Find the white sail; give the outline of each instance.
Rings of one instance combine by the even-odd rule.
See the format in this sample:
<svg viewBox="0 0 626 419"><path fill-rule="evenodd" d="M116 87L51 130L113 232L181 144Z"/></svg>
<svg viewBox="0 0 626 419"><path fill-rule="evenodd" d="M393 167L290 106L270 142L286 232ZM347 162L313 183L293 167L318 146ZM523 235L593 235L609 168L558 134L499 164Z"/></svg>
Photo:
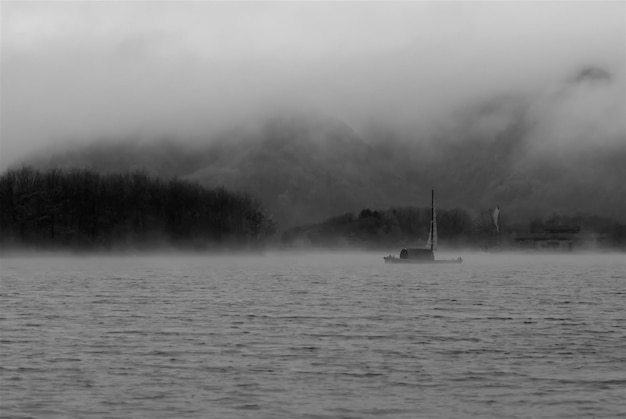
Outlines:
<svg viewBox="0 0 626 419"><path fill-rule="evenodd" d="M434 199L433 201L432 216L430 228L429 235L426 246L427 248L431 248L436 251L438 238L437 233L436 210L435 206L434 205Z"/></svg>

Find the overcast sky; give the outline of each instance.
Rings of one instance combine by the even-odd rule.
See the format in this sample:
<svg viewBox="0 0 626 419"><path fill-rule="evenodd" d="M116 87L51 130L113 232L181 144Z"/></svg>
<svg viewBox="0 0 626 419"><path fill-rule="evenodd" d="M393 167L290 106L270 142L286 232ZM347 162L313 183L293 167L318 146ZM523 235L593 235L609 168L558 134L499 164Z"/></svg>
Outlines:
<svg viewBox="0 0 626 419"><path fill-rule="evenodd" d="M326 113L357 125L372 118L399 124L442 122L457 108L501 94L523 91L547 91L584 67L595 66L611 73L611 83L590 93L591 100L576 101L593 105L566 111L566 118L587 116L597 126L603 125L608 112L619 135L623 126L626 35L626 3L620 2L273 2L50 2L1 2L1 164L3 168L25 154L65 140L165 136L188 137L209 134L224 127L290 109Z"/></svg>

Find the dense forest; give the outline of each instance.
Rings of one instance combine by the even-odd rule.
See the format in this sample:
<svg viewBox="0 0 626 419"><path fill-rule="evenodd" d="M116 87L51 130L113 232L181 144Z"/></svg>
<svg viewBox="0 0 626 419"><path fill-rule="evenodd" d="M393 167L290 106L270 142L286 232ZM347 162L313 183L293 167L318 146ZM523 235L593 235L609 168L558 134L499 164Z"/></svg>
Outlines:
<svg viewBox="0 0 626 419"><path fill-rule="evenodd" d="M103 174L87 169L51 169L42 171L28 167L7 171L0 178L0 247L19 247L89 249L151 249L157 247L205 249L221 247L255 248L268 242L279 227L258 201L249 195L230 191L223 188L208 189L196 183L175 178L167 180L151 176L142 171ZM379 210L363 209L356 215L352 213L331 217L320 223L313 223L284 230L281 237L282 246L371 247L419 245L424 243L428 235L431 209L405 206ZM547 226L560 225L575 225L598 237L602 247L626 249L626 225L604 217L585 214L567 215L555 214L544 219L538 217L522 223L509 219L504 211L500 218L500 232L496 232L491 209L474 212L457 208L437 210L439 240L443 247L489 247L504 244L517 234L539 232Z"/></svg>
<svg viewBox="0 0 626 419"><path fill-rule="evenodd" d="M195 183L177 179L163 180L139 171L114 174L102 174L86 169L54 169L43 171L25 167L5 172L0 178L0 242L3 247L26 246L85 249L136 248L163 246L172 246L186 248L207 248L217 246L257 246L274 233L276 224L265 212L258 201L248 195L229 191L223 188L207 189Z"/></svg>
<svg viewBox="0 0 626 419"><path fill-rule="evenodd" d="M437 224L440 247L463 247L482 248L515 246L513 240L518 234L539 233L551 226L575 226L581 228L585 235L592 236L599 248L626 249L626 225L611 219L587 214L564 215L555 213L545 219L535 218L525 223L512 222L507 216L500 213L498 230L493 219L493 209L484 209L473 216L466 210L457 208L449 210L437 209ZM357 247L374 248L393 246L419 246L425 244L429 233L431 208L400 207L381 210L362 209L358 215L348 213L330 218L320 223L291 228L282 234L282 242L289 246Z"/></svg>

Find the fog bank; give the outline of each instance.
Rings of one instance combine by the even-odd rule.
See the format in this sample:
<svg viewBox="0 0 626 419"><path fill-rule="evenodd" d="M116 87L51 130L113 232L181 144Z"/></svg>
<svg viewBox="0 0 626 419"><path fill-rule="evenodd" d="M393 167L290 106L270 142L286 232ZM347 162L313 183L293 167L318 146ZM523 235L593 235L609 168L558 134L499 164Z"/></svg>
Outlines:
<svg viewBox="0 0 626 419"><path fill-rule="evenodd" d="M2 120L0 166L4 168L30 152L67 140L82 141L110 138L207 138L228 126L254 123L282 111L320 112L344 120L356 128L376 120L411 132L454 124L459 111L471 105L511 94L527 98L536 119L537 137L566 147L583 142L589 145L624 138L625 3L615 2L468 2L346 3L98 2L2 2L1 110ZM487 127L500 123L493 115L485 123ZM598 71L578 77L590 68Z"/></svg>

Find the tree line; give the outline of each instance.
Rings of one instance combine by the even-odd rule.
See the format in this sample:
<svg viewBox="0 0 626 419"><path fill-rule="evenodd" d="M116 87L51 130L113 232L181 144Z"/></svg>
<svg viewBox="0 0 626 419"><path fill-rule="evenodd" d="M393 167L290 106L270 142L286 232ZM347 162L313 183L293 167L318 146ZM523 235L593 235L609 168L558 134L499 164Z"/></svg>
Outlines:
<svg viewBox="0 0 626 419"><path fill-rule="evenodd" d="M246 194L233 192L223 188L207 189L198 184L178 179L163 180L140 171L110 174L103 174L87 169L54 169L42 171L27 167L6 171L0 178L0 245L8 247L25 245L78 248L110 248L116 246L151 247L157 244L199 248L223 245L235 246L260 244L275 232L276 225L257 200Z"/></svg>
<svg viewBox="0 0 626 419"><path fill-rule="evenodd" d="M431 212L431 208L402 207L383 210L362 209L358 214L348 213L330 218L321 223L295 227L282 233L282 240L284 245L352 246L378 247L392 245L424 245L429 234ZM546 218L534 218L526 223L510 220L500 214L498 229L494 221L493 209L485 209L473 215L463 209L456 208L449 210L437 209L437 226L439 241L444 246L463 246L486 248L510 244L516 235L540 232L553 225L574 225L598 236L602 247L626 249L626 225L607 218L588 214L565 215L556 213Z"/></svg>
<svg viewBox="0 0 626 419"><path fill-rule="evenodd" d="M284 244L296 244L301 241L309 244L326 246L339 245L384 245L409 242L414 243L425 242L429 234L431 213L431 208L402 207L383 210L362 209L358 215L348 213L328 219L322 223L296 227L285 231L281 237ZM452 244L465 245L467 240L477 234L488 235L495 229L491 218L481 219L480 223L473 219L468 212L462 209L437 210L437 218L438 236Z"/></svg>

